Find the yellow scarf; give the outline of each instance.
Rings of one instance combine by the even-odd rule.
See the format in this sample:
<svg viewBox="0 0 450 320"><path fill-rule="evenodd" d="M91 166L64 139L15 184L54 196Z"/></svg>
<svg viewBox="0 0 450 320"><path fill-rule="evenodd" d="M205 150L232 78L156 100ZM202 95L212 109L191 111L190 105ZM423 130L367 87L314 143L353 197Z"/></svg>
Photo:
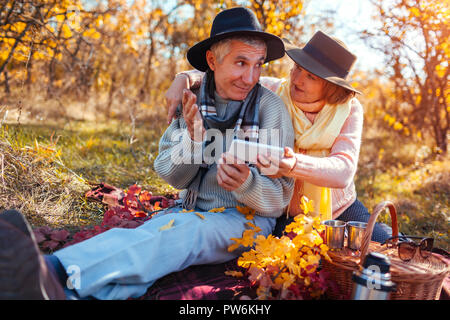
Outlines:
<svg viewBox="0 0 450 320"><path fill-rule="evenodd" d="M345 121L350 113L351 105L347 103L335 106L325 105L317 115L313 123L309 120L301 109L295 106L291 98L290 91L290 79L284 79L277 92L284 102L290 114L295 132L295 139L294 152L298 153L300 150L304 150L307 155L319 157L325 157L329 155L331 148L340 132ZM298 201L302 195L306 196L309 200L314 200L314 211L320 214L322 220L327 220L332 218L332 208L331 189L317 186L305 181L296 180L296 185L301 186L296 188L297 194L294 193L294 197L298 197L297 201L291 201L291 203Z"/></svg>

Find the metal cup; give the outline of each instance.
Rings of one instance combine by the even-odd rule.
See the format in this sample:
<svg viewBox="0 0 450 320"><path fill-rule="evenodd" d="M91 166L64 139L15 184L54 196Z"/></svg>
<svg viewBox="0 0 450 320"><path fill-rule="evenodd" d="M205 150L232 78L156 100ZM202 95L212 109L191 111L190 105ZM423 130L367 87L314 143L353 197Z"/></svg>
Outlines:
<svg viewBox="0 0 450 320"><path fill-rule="evenodd" d="M331 249L342 249L344 245L345 231L346 222L338 220L326 220L321 223L326 226L325 235L325 242L327 246Z"/></svg>
<svg viewBox="0 0 450 320"><path fill-rule="evenodd" d="M347 241L347 247L353 250L359 250L361 246L364 233L368 223L356 221L351 221L347 223L348 236Z"/></svg>

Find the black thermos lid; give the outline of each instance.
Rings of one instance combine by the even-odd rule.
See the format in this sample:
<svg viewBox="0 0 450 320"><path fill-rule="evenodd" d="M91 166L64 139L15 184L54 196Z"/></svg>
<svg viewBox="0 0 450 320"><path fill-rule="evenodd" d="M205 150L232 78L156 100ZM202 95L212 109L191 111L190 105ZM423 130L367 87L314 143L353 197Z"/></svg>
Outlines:
<svg viewBox="0 0 450 320"><path fill-rule="evenodd" d="M390 259L386 256L380 253L372 252L367 255L363 264L363 269L369 269L374 270L376 266L376 268L381 274L385 274L389 273L390 267ZM367 275L361 274L357 272L353 272L352 279L355 282L361 285L368 287L370 283L373 287L375 285L374 289L387 292L396 290L396 284L389 280L385 281L376 280Z"/></svg>

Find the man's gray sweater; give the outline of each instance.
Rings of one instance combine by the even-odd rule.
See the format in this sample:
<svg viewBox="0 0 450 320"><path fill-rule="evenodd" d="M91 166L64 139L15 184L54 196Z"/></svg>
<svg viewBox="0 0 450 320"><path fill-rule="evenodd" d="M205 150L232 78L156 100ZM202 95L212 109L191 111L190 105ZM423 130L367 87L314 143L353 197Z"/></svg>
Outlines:
<svg viewBox="0 0 450 320"><path fill-rule="evenodd" d="M283 177L273 179L260 173L256 167L250 166L250 175L244 183L232 192L226 190L219 186L217 180L217 166L214 161L205 174L200 187L196 205L199 209L206 211L216 208L225 207L247 206L256 210L257 215L269 217L278 217L283 213L283 209L289 204L293 191L294 179ZM202 149L203 143L192 141L186 128L186 124L182 116L172 121L159 142L159 153L154 163L154 169L167 182L177 189L186 189L197 173L201 165L198 160L202 158ZM294 132L290 116L282 100L275 94L262 86L259 116L260 141L282 147L287 146L292 148L294 141ZM215 94L217 116L221 117L224 115L227 101ZM233 137L230 129L228 134L222 135L224 149L216 152L216 160L223 151L227 151ZM261 135L264 131L270 135L274 133L277 138L272 141L261 141ZM180 198L184 197L186 190L180 191ZM180 155L177 159L176 155Z"/></svg>

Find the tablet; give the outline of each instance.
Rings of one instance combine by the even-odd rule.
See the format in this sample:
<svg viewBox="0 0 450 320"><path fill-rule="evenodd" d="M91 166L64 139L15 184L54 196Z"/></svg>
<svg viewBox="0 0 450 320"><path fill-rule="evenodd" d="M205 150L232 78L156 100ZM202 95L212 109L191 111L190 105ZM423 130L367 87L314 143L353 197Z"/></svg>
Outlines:
<svg viewBox="0 0 450 320"><path fill-rule="evenodd" d="M265 155L269 155L272 157L277 157L281 159L284 154L284 148L253 142L246 141L244 140L236 139L232 141L228 152L233 155L240 160L253 164L257 162L257 154Z"/></svg>

